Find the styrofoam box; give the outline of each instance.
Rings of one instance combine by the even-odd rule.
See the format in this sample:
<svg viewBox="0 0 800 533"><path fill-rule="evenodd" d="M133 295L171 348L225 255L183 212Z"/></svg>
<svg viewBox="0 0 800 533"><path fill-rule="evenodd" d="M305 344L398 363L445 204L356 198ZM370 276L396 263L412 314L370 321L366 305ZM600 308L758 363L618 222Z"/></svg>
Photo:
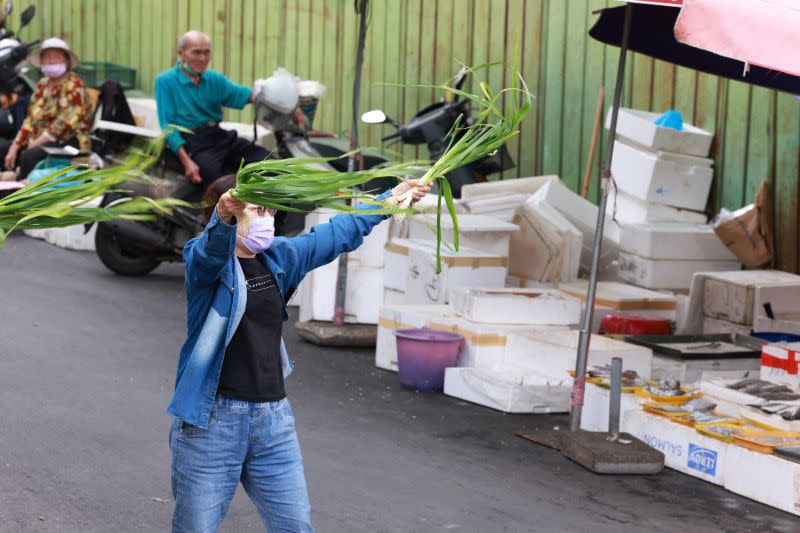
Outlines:
<svg viewBox="0 0 800 533"><path fill-rule="evenodd" d="M464 367L492 368L502 363L508 336L511 332L547 334L566 331L564 326L543 326L492 324L475 323L457 316L451 307L443 305L400 305L396 306L383 306L380 311L376 353L376 366L390 370L397 370L397 360L396 343L393 333L396 329L428 327L434 329L454 332L463 336L465 341L458 358L457 366Z"/></svg>
<svg viewBox="0 0 800 533"><path fill-rule="evenodd" d="M797 295L800 288L800 276L776 270L758 270L742 271L738 270L733 272L724 272L708 274L705 280L703 298L703 311L705 316L729 321L745 325L753 324L754 316L759 316L763 312L755 307L756 289L760 287L767 287L777 285L781 286L780 291L790 291ZM796 289L791 289L792 284Z"/></svg>
<svg viewBox="0 0 800 533"><path fill-rule="evenodd" d="M682 131L656 125L655 120L660 116L654 113L628 108L619 108L616 134L637 143L654 150L660 150L702 157L708 157L713 138L713 134L685 122ZM610 108L605 121L606 130L610 128L611 114Z"/></svg>
<svg viewBox="0 0 800 533"><path fill-rule="evenodd" d="M463 287L457 287L451 290L451 307L464 318L476 322L508 324L559 325L575 325L580 321L581 300L557 290L521 289L494 289Z"/></svg>
<svg viewBox="0 0 800 533"><path fill-rule="evenodd" d="M345 306L345 321L349 323L377 324L381 298L383 269L362 267L354 263L349 262ZM333 321L335 302L335 290L339 259L310 272L303 281L304 286L301 296L299 321Z"/></svg>
<svg viewBox="0 0 800 533"><path fill-rule="evenodd" d="M501 256L461 246L458 252L451 251L443 245L441 251L443 266L447 265L448 275L452 275L454 283L467 285L473 284L502 287L504 283L499 282L496 276L501 269L507 271L507 256ZM385 246L384 287L406 292L408 272L410 268L409 257L410 252L415 250L425 252L435 258L436 244L434 240L412 239L394 239ZM477 279L475 270L486 270L483 283Z"/></svg>
<svg viewBox="0 0 800 533"><path fill-rule="evenodd" d="M662 452L665 457L665 466L718 485L723 485L726 479L726 461L728 450L734 447L723 442L697 433L693 428L669 421L666 417L650 414L638 408L626 412L621 425L622 430L640 439L653 448Z"/></svg>
<svg viewBox="0 0 800 533"><path fill-rule="evenodd" d="M532 371L544 375L558 378L575 369L579 336L579 331L563 331L555 332L526 334L520 333L509 333L504 358L505 364ZM653 356L651 349L619 341L599 335L591 336L587 367L610 365L613 357L623 357L623 370L635 370L641 377L650 378Z"/></svg>
<svg viewBox="0 0 800 533"><path fill-rule="evenodd" d="M760 368L760 358L696 359L692 360L672 358L656 354L653 356L652 373L652 378L659 380L677 380L686 384L695 383L705 379L728 376L732 374L743 376L749 372L754 375L758 373Z"/></svg>
<svg viewBox="0 0 800 533"><path fill-rule="evenodd" d="M654 291L619 282L598 282L596 290L596 304L601 306L610 308L616 311L630 311L640 313L651 311L666 311L674 314L677 307L677 300L674 294ZM574 296L584 301L587 299L588 287L588 281L584 280L574 282L558 284L558 289Z"/></svg>
<svg viewBox="0 0 800 533"><path fill-rule="evenodd" d="M580 428L586 431L608 431L609 427L609 420L610 390L592 383L586 383L585 388L584 404L582 410ZM627 412L633 409L639 409L641 402L638 396L632 393L622 393L620 397L620 427L624 422L624 418Z"/></svg>
<svg viewBox="0 0 800 533"><path fill-rule="evenodd" d="M560 181L559 177L555 175L529 177L469 184L463 186L461 192L461 201L466 202L487 196L503 194L524 194L529 195L533 194L537 191L546 183L552 181Z"/></svg>
<svg viewBox="0 0 800 533"><path fill-rule="evenodd" d="M483 251L491 254L508 257L510 236L520 228L516 225L489 216L483 215L463 214L458 216L459 236L459 245L464 247ZM435 238L436 216L432 214L415 214L407 218L410 239L425 239L429 240ZM441 219L442 238L445 243L453 243L454 229L452 220L448 213L443 213Z"/></svg>
<svg viewBox="0 0 800 533"><path fill-rule="evenodd" d="M678 208L662 204L643 201L616 188L609 195L606 210L607 215L622 224L628 223L637 224L668 222L677 222L693 224L707 224L708 218L705 213L701 212Z"/></svg>
<svg viewBox="0 0 800 533"><path fill-rule="evenodd" d="M519 209L513 221L520 226L520 230L512 235L509 256L509 273L524 279L544 282L555 281L570 281L578 278L583 242L583 237L580 231L541 196L533 195Z"/></svg>
<svg viewBox="0 0 800 533"><path fill-rule="evenodd" d="M389 288L384 287L382 305L402 305L406 304L406 298L404 292Z"/></svg>
<svg viewBox="0 0 800 533"><path fill-rule="evenodd" d="M667 223L639 224L618 224L612 221L608 227L608 237L616 242L621 250L633 254L650 259L685 260L715 260L736 261L737 259L717 236L710 225L702 224Z"/></svg>
<svg viewBox="0 0 800 533"><path fill-rule="evenodd" d="M726 489L732 492L796 515L800 515L800 464L773 455L760 453L732 444L728 444L728 450L726 454L724 466L724 485Z"/></svg>
<svg viewBox="0 0 800 533"><path fill-rule="evenodd" d="M568 376L564 379L558 380L533 373L520 373L517 369L511 368L484 369L474 368L454 368L445 369L444 393L450 396L508 413L530 413L537 414L564 413L569 411L571 388L571 380Z"/></svg>
<svg viewBox="0 0 800 533"><path fill-rule="evenodd" d="M702 334L726 334L731 333L749 336L752 331L752 327L749 325L743 325L725 320L716 319L704 316Z"/></svg>
<svg viewBox="0 0 800 533"><path fill-rule="evenodd" d="M625 280L640 286L653 289L686 289L690 288L694 274L700 272L728 271L741 268L741 264L737 261L689 260L656 260L645 258L632 254L621 252L619 257L620 275Z"/></svg>
<svg viewBox="0 0 800 533"><path fill-rule="evenodd" d="M514 276L509 274L506 279L506 288L518 288L541 289L557 289L559 284L556 282L540 282Z"/></svg>
<svg viewBox="0 0 800 533"><path fill-rule="evenodd" d="M408 258L408 269L406 273L406 301L411 304L449 303L452 288L462 286L475 286L503 288L507 274L507 259L503 257L474 257L468 258L456 256L442 257L440 274L436 274L436 252L415 249L411 249Z"/></svg>
<svg viewBox="0 0 800 533"><path fill-rule="evenodd" d="M752 329L757 332L777 332L792 333L800 335L800 285L792 284L793 285L761 287L756 288L754 313L756 317ZM764 306L768 302L774 314L774 319L767 318Z"/></svg>
<svg viewBox="0 0 800 533"><path fill-rule="evenodd" d="M353 252L349 253L350 259L357 261L362 267L380 268L384 266L384 246L388 242L390 225L386 220L373 228L369 235L366 236L361 246ZM306 215L304 232L308 234L313 226L329 222L331 218L339 213L330 209L319 209Z"/></svg>
<svg viewBox="0 0 800 533"><path fill-rule="evenodd" d="M554 208L576 228L582 235L582 244L580 264L581 268L587 269L591 266L598 213L598 207L570 190L560 182L548 182L539 189L528 202L545 202ZM617 258L619 248L604 235L599 266L602 270L607 269Z"/></svg>
<svg viewBox="0 0 800 533"><path fill-rule="evenodd" d="M662 152L652 152L617 139L615 143L611 170L616 187L642 200L695 210L703 210L706 205L713 178L712 159Z"/></svg>
<svg viewBox="0 0 800 533"><path fill-rule="evenodd" d="M81 225L77 225L60 228L32 229L24 230L24 234L30 237L41 239L49 243L62 248L81 251L95 251L95 236L97 228L97 224L93 224L89 232L84 234L85 228Z"/></svg>

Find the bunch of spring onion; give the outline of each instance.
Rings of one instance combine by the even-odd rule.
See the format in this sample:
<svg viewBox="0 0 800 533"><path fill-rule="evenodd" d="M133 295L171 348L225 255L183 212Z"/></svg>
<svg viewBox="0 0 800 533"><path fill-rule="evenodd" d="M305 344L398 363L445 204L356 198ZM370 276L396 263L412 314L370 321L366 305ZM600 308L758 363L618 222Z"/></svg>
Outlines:
<svg viewBox="0 0 800 533"><path fill-rule="evenodd" d="M419 162L393 164L351 173L342 173L313 166L331 159L298 158L278 161L265 161L244 166L239 170L233 195L243 201L283 211L298 211L297 204L309 204L350 212L355 210L343 200L356 199L374 205L373 209L358 212L402 215L410 211L414 189L380 202L355 192L354 188L376 178L389 177L404 179ZM494 92L485 81L480 83L481 94L474 94L445 85L421 85L421 87L445 90L469 101L477 108L477 120L463 130L460 116L449 135L451 141L445 153L429 167L421 179L423 186L439 181L436 227L437 251L437 272L441 271L441 216L443 198L453 222L454 230L453 248L458 250L458 224L452 192L445 175L453 170L492 154L519 132L518 127L530 107L531 97L514 61L512 87ZM464 67L473 75L500 63L491 63L472 68ZM511 103L511 109L504 114L501 108L504 98Z"/></svg>
<svg viewBox="0 0 800 533"><path fill-rule="evenodd" d="M160 214L168 213L171 207L177 205L189 205L184 202L169 198L156 200L144 197L136 197L109 207L90 207L86 205L108 192L123 190L125 182L147 180L144 171L154 164L163 146L163 137L151 143L144 151L131 152L121 165L97 170L88 169L82 170L76 166L61 169L0 199L0 249L4 243L5 235L16 229L39 229L72 226L105 221L116 218L135 220L151 220Z"/></svg>

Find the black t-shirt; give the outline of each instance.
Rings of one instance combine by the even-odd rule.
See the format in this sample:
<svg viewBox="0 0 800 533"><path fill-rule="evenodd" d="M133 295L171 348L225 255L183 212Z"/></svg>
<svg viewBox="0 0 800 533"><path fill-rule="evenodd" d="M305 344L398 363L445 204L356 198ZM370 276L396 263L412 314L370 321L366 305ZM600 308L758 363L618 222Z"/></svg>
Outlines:
<svg viewBox="0 0 800 533"><path fill-rule="evenodd" d="M253 402L272 402L285 398L285 394L280 347L282 329L284 302L272 274L258 257L251 259L245 258L238 258L246 279L247 291L247 305L242 319L225 352L218 388L219 394L241 400Z"/></svg>

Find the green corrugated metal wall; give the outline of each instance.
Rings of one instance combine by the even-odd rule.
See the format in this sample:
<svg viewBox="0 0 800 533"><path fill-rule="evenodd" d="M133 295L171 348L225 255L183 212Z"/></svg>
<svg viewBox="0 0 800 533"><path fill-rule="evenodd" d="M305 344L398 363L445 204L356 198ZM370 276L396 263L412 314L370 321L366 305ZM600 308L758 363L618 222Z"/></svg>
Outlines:
<svg viewBox="0 0 800 533"><path fill-rule="evenodd" d="M517 39L521 41L523 73L538 100L510 149L519 166L503 178L557 172L572 189L578 189L587 155L599 85L607 85L606 108L609 104L619 51L589 39L586 32L596 18L591 12L612 3L604 0L373 0L365 61L362 110L379 107L400 121L435 100L431 90L397 88L390 83L412 84L446 80L457 67L456 59L471 65L511 56ZM202 29L213 37L213 66L246 85L282 65L301 76L320 80L328 86L328 94L319 107L315 127L337 133L348 131L357 23L352 0L35 0L40 12L24 37L63 36L85 60L115 62L137 68L139 89L151 93L154 76L173 62L176 38L188 28ZM637 55L629 63L624 104L657 112L675 106L689 122L716 132L714 206L738 207L751 201L763 177L775 184L778 268L798 271L798 192L800 148L800 103L792 96L723 80ZM378 146L381 127L362 128L362 145ZM497 67L489 76L494 87L505 83L503 71ZM250 111L230 113L228 119L250 121ZM405 157L414 156L412 149L405 149ZM597 195L596 178L591 193Z"/></svg>

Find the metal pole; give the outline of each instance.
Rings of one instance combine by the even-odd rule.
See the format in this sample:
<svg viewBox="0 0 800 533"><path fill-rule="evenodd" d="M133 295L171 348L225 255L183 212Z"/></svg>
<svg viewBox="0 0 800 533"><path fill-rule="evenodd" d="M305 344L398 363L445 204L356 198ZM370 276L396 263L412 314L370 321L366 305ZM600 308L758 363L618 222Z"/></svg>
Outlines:
<svg viewBox="0 0 800 533"><path fill-rule="evenodd" d="M358 111L361 87L361 77L366 33L367 11L368 0L358 0L359 18L359 32L353 94L350 145L351 154L348 160L347 172L354 172L359 158L357 151L359 147L358 142L358 125L359 115ZM345 252L340 255L339 259L335 298L335 306L333 323L337 326L344 326L346 295L348 258L349 254Z"/></svg>
<svg viewBox="0 0 800 533"><path fill-rule="evenodd" d="M610 389L609 420L609 435L608 440L615 441L619 438L620 421L621 397L622 359L618 357L612 357Z"/></svg>
<svg viewBox="0 0 800 533"><path fill-rule="evenodd" d="M585 388L585 378L593 318L598 273L607 200L610 186L611 168L617 120L624 80L625 66L631 27L632 8L629 2L626 6L622 42L618 66L618 70L614 95L607 153L602 174L601 187L601 198L598 210L598 214L586 305L578 345L575 376L572 393L571 404L570 431L578 431L580 427Z"/></svg>

